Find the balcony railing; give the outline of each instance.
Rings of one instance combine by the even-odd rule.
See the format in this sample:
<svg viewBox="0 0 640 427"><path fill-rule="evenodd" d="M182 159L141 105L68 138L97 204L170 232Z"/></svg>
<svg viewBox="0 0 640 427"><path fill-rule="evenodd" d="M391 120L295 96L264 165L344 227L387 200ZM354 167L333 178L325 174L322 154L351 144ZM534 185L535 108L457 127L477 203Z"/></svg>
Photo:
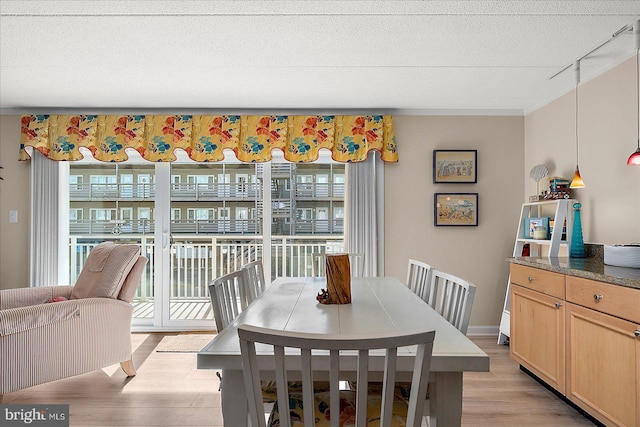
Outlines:
<svg viewBox="0 0 640 427"><path fill-rule="evenodd" d="M320 220L321 219L305 220L298 220L295 221L295 234L342 234L344 231L344 220L340 219Z"/></svg>
<svg viewBox="0 0 640 427"><path fill-rule="evenodd" d="M255 200L260 195L261 183L171 183L171 200L184 200L189 201L226 199L230 198ZM70 184L70 200L104 200L127 199L145 200L155 197L155 184L143 184L139 183L125 184L121 183L107 184Z"/></svg>
<svg viewBox="0 0 640 427"><path fill-rule="evenodd" d="M171 183L171 198L175 201L201 201L225 199L246 200L257 200L261 194L261 183L257 182L250 183ZM89 183L79 184L73 183L69 185L71 201L130 199L135 200L152 200L155 196L155 184L151 183L124 183L101 184ZM299 199L328 198L344 198L345 192L345 183L294 183L295 197ZM289 197L291 191L284 189L273 189L273 198Z"/></svg>
<svg viewBox="0 0 640 427"><path fill-rule="evenodd" d="M73 220L69 222L69 228L70 234L75 235L115 234L113 235L128 234L153 234L155 227L154 221L146 219L140 219L136 220L107 220L103 221L97 220Z"/></svg>
<svg viewBox="0 0 640 427"><path fill-rule="evenodd" d="M171 184L171 197L174 201L184 200L188 201L224 199L246 199L255 200L261 193L261 183L201 183L197 184Z"/></svg>
<svg viewBox="0 0 640 427"><path fill-rule="evenodd" d="M208 284L215 278L239 269L246 263L263 258L263 236L255 236L242 238L222 235L204 237L199 235L174 236L170 252L169 283L171 300L189 300L208 299ZM272 250L271 263L272 279L279 277L306 277L312 274L313 253L333 253L343 251L343 236L272 236ZM143 235L110 240L139 244L142 255L147 257L149 261L136 293L135 300L141 302L152 300L154 296L153 280L154 276L155 247L153 237ZM93 236L75 236L70 239L70 283L75 283L83 267L87 256L91 249L106 239Z"/></svg>
<svg viewBox="0 0 640 427"><path fill-rule="evenodd" d="M100 200L131 199L153 199L155 196L155 184L146 183L116 184L97 184L93 183L87 184L78 184L72 183L69 188L71 200Z"/></svg>
<svg viewBox="0 0 640 427"><path fill-rule="evenodd" d="M345 183L295 183L295 196L297 199L318 198L338 198L343 199L345 195Z"/></svg>
<svg viewBox="0 0 640 427"><path fill-rule="evenodd" d="M171 232L175 234L185 234L208 235L218 234L249 235L259 234L262 229L262 219L218 219L216 220L171 220ZM120 235L153 235L155 228L155 221L146 219L137 220L109 220L105 221L85 220L69 221L70 234L74 236L101 235L107 234ZM342 234L344 230L344 220L340 219L318 220L320 219L306 220L296 219L294 228L295 234ZM290 226L286 231L290 231Z"/></svg>
<svg viewBox="0 0 640 427"><path fill-rule="evenodd" d="M183 234L217 234L221 233L226 234L258 234L262 229L262 221L259 219L219 219L217 220L171 220L171 232Z"/></svg>

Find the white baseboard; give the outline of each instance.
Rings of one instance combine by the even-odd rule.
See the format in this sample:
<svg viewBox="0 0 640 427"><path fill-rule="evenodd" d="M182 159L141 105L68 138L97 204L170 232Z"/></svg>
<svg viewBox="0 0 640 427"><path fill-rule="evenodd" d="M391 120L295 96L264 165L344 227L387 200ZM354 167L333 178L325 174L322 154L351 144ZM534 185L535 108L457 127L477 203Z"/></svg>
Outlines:
<svg viewBox="0 0 640 427"><path fill-rule="evenodd" d="M467 336L495 336L497 340L499 332L499 326L498 325L494 326L469 326L467 332Z"/></svg>

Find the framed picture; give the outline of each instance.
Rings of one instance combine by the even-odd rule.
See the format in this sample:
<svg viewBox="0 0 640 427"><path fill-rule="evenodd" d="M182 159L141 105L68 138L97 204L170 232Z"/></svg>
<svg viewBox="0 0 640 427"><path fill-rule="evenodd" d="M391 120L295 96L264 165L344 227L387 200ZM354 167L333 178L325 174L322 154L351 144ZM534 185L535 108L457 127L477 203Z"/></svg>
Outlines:
<svg viewBox="0 0 640 427"><path fill-rule="evenodd" d="M477 150L433 150L433 183L477 183Z"/></svg>
<svg viewBox="0 0 640 427"><path fill-rule="evenodd" d="M534 229L536 226L540 226L545 227L546 239L550 239L550 231L549 222L550 218L546 217L529 217L525 218L525 222L524 227L525 225L524 236L526 238L534 238Z"/></svg>
<svg viewBox="0 0 640 427"><path fill-rule="evenodd" d="M478 193L434 193L434 220L435 226L478 226Z"/></svg>

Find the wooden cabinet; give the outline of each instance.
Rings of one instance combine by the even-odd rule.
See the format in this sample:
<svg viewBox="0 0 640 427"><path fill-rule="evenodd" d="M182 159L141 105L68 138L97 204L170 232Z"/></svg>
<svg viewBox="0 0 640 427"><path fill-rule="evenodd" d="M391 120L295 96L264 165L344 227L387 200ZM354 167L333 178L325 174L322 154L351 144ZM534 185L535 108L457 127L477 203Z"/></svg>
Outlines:
<svg viewBox="0 0 640 427"><path fill-rule="evenodd" d="M511 332L510 349L511 357L547 383L559 391L564 393L565 371L565 342L564 337L565 331L564 304L557 298L513 284L511 290Z"/></svg>
<svg viewBox="0 0 640 427"><path fill-rule="evenodd" d="M567 277L567 310L567 356L566 397L605 424L613 426L640 426L640 318L640 290L621 287L579 278ZM624 319L611 314L629 318Z"/></svg>
<svg viewBox="0 0 640 427"><path fill-rule="evenodd" d="M564 394L565 380L565 318L564 295L565 290L564 275L512 264L511 269L512 284L510 288L511 296L511 328L510 349L511 357L558 391Z"/></svg>
<svg viewBox="0 0 640 427"><path fill-rule="evenodd" d="M511 264L510 276L511 324L510 350L512 358L594 417L608 426L640 426L640 289L615 285L515 264Z"/></svg>

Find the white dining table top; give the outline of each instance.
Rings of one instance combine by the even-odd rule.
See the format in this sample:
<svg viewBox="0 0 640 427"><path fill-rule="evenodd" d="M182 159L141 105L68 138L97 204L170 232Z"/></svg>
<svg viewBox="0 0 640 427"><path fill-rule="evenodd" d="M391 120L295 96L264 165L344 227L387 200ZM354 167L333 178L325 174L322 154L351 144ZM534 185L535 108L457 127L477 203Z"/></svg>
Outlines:
<svg viewBox="0 0 640 427"><path fill-rule="evenodd" d="M238 324L248 324L280 330L332 334L362 334L380 332L404 331L418 328L436 331L431 364L431 372L466 371L489 371L489 356L398 280L390 277L372 278L351 278L352 304L320 304L315 297L326 285L325 278L279 278L228 326L198 353L197 364L199 369L241 369L240 347L237 332ZM411 347L399 351L398 357L413 354Z"/></svg>

